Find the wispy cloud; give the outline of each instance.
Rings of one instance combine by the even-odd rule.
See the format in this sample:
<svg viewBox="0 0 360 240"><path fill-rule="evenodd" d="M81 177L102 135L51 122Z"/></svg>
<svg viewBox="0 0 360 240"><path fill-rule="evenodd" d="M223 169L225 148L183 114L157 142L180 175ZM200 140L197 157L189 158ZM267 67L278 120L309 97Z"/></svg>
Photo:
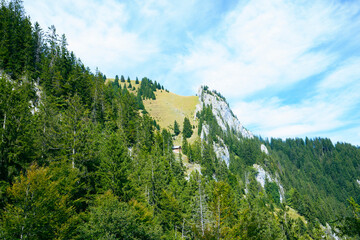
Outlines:
<svg viewBox="0 0 360 240"><path fill-rule="evenodd" d="M94 70L96 66L110 77L119 74L142 77L147 76L161 82L171 90L181 94L194 94L198 86L205 84L219 91L229 100L240 120L257 134L270 137L327 136L334 140L349 141L360 145L360 134L348 134L359 130L360 114L358 110L360 105L360 59L360 6L357 1L326 0L322 1L293 1L277 0L239 1L235 0L227 1L186 0L178 2L166 0L141 0L129 1L107 0L52 1L40 0L25 0L25 10L44 27L54 24L60 33L66 33L70 49Z"/></svg>
<svg viewBox="0 0 360 240"><path fill-rule="evenodd" d="M257 134L268 137L314 137L319 136L332 138L333 142L340 141L350 141L354 144L360 145L359 131L359 120L360 114L359 110L360 102L360 73L359 69L360 63L360 59L351 59L332 72L315 86L314 95L295 104L289 104L277 98L265 99L260 99L249 102L243 101L237 102L234 107L234 110L242 121L250 126Z"/></svg>
<svg viewBox="0 0 360 240"><path fill-rule="evenodd" d="M39 21L42 27L45 28L54 24L59 33L66 33L70 49L74 51L84 62L94 70L98 66L101 71L113 73L117 71L127 73L126 69L131 69L150 59L160 51L159 46L155 43L141 37L139 33L127 30L127 26L131 18L131 13L127 11L126 5L115 0L97 1L71 1L67 0L61 1L50 1L34 0L26 4L26 11L30 13L33 17L35 21Z"/></svg>
<svg viewBox="0 0 360 240"><path fill-rule="evenodd" d="M184 71L190 73L197 79L229 97L235 112L243 123L259 135L270 137L292 137L317 136L330 137L335 141L347 139L360 146L360 139L353 137L356 133L346 136L351 130L356 131L360 117L357 113L360 106L360 63L358 58L360 54L360 43L356 40L357 32L353 30L360 27L359 8L354 2L324 1L310 2L306 4L292 1L282 1L252 1L245 4L241 4L227 15L220 26L207 34L196 37L188 54L181 56L177 66L177 72ZM305 81L311 91L296 95L297 99L281 99L281 93L291 90Z"/></svg>
<svg viewBox="0 0 360 240"><path fill-rule="evenodd" d="M269 87L275 87L283 89L292 84L324 71L335 61L339 58L338 54L327 50L327 45L337 38L343 26L349 23L354 14L353 10L341 9L336 5L326 3L303 6L286 1L252 1L245 5L239 4L237 8L228 14L219 28L214 30L207 35L197 37L194 41L189 54L182 57L178 64L178 69L191 72L205 83L229 96L235 97L240 96L245 97Z"/></svg>

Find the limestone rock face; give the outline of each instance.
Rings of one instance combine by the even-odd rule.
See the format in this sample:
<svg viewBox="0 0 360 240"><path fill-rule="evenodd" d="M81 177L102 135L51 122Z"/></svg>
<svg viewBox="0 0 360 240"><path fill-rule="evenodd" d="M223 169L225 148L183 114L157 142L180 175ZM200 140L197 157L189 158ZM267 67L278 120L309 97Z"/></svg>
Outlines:
<svg viewBox="0 0 360 240"><path fill-rule="evenodd" d="M265 153L266 155L270 155L269 154L267 147L263 144L261 144L261 151Z"/></svg>
<svg viewBox="0 0 360 240"><path fill-rule="evenodd" d="M284 189L279 180L278 176L274 177L273 177L259 165L255 164L254 163L253 167L257 172L256 179L259 184L265 189L265 183L267 178L269 182L274 182L278 185L279 189L280 200L281 204L283 202L285 197L285 193Z"/></svg>
<svg viewBox="0 0 360 240"><path fill-rule="evenodd" d="M203 87L199 87L198 94L200 102L197 106L195 113L202 110L203 105L207 106L208 105L212 105L212 111L219 125L223 131L227 131L227 125L231 129L235 130L235 132L240 133L243 137L248 138L253 138L253 134L249 130L245 129L241 123L233 113L230 108L228 104L224 99L214 92L213 92Z"/></svg>
<svg viewBox="0 0 360 240"><path fill-rule="evenodd" d="M230 154L228 148L224 143L222 139L218 137L218 139L219 143L217 143L213 142L213 147L217 158L224 161L226 163L227 167L229 167L230 159ZM205 123L202 127L202 132L201 130L200 138L203 140L209 133L209 126L206 124Z"/></svg>
<svg viewBox="0 0 360 240"><path fill-rule="evenodd" d="M214 150L218 159L220 159L226 163L227 167L229 167L230 161L230 154L228 149L226 145L224 144L222 139L218 138L219 140L219 144L214 142L213 145Z"/></svg>
<svg viewBox="0 0 360 240"><path fill-rule="evenodd" d="M253 134L249 131L243 127L243 126L231 110L228 104L223 97L215 92L211 91L204 87L199 87L198 94L200 103L196 107L194 118L196 118L196 113L202 111L203 106L212 106L212 112L216 119L218 124L224 132L231 130L235 131L238 134L246 138L253 138ZM230 154L228 148L224 143L222 139L218 137L218 143L213 143L214 150L216 154L217 158L223 160L229 168ZM209 127L206 123L202 126L202 130L200 136L201 139L205 139L209 132Z"/></svg>

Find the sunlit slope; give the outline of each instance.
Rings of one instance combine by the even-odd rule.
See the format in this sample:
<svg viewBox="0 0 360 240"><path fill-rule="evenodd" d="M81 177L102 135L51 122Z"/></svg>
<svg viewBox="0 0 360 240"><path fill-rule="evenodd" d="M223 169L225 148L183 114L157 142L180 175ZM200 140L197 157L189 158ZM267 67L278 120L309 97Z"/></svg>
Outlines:
<svg viewBox="0 0 360 240"><path fill-rule="evenodd" d="M162 90L157 90L155 94L156 96L156 100L144 100L144 104L145 108L149 113L157 122L162 128L170 129L171 133L173 133L173 127L175 119L179 123L181 132L182 129L184 117L188 117L192 125L195 126L193 136L188 140L191 142L196 138L197 134L197 123L194 119L195 110L196 106L199 102L198 96L182 96L169 92ZM181 145L181 133L175 140L175 144Z"/></svg>
<svg viewBox="0 0 360 240"><path fill-rule="evenodd" d="M130 80L131 86L131 88L129 88L129 84L127 80L124 81L126 82L120 82L120 81L119 79L119 84L122 88L126 87L130 92L135 93L136 93L137 90L140 86L141 81L139 81L139 85L138 83L137 85L135 80ZM105 83L112 82L114 82L115 79L113 78L107 78Z"/></svg>

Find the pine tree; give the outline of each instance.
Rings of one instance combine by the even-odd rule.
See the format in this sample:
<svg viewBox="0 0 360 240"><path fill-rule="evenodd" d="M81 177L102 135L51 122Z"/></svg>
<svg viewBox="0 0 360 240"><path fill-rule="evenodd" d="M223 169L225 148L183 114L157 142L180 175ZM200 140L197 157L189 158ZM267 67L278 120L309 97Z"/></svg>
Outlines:
<svg viewBox="0 0 360 240"><path fill-rule="evenodd" d="M178 136L180 133L179 125L175 119L174 124L174 132L175 136Z"/></svg>
<svg viewBox="0 0 360 240"><path fill-rule="evenodd" d="M190 138L192 136L193 132L191 124L188 118L186 117L184 118L183 127L183 136L186 138Z"/></svg>
<svg viewBox="0 0 360 240"><path fill-rule="evenodd" d="M91 141L87 135L88 133L87 128L91 124L89 120L88 115L89 111L81 104L79 96L76 94L67 100L68 109L66 110L63 122L63 128L65 135L65 145L67 150L66 155L70 157L70 159L73 168L79 168L83 166L82 162L90 160L83 155L89 153L88 149L86 149L88 141Z"/></svg>
<svg viewBox="0 0 360 240"><path fill-rule="evenodd" d="M121 82L125 82L125 79L123 75L121 75Z"/></svg>
<svg viewBox="0 0 360 240"><path fill-rule="evenodd" d="M34 127L33 116L30 111L31 110L30 101L34 102L34 99L30 96L34 94L31 85L27 83L19 84L18 83L9 81L6 77L0 75L0 139L0 174L0 180L12 181L12 178L27 168L29 163L34 160L35 155L34 150Z"/></svg>
<svg viewBox="0 0 360 240"><path fill-rule="evenodd" d="M129 77L128 75L127 82L130 83L131 82Z"/></svg>
<svg viewBox="0 0 360 240"><path fill-rule="evenodd" d="M231 226L235 219L233 214L236 210L234 206L234 201L231 192L231 187L226 183L221 181L219 182L215 182L213 187L212 198L209 205L210 209L212 212L215 222L215 231L218 239L225 237L229 231L229 227Z"/></svg>
<svg viewBox="0 0 360 240"><path fill-rule="evenodd" d="M139 84L138 76L137 78L136 76L135 84Z"/></svg>
<svg viewBox="0 0 360 240"><path fill-rule="evenodd" d="M126 147L124 144L124 138L119 131L117 133L113 133L109 132L106 133L104 141L101 145L100 154L100 163L99 168L97 172L98 178L98 188L105 192L106 191L110 190L116 195L120 197L124 200L127 200L125 188L127 184L128 180L129 160Z"/></svg>
<svg viewBox="0 0 360 240"><path fill-rule="evenodd" d="M115 79L113 83L112 82L114 89L115 87L115 90L119 89L120 85L119 82L119 78L117 74L115 77Z"/></svg>

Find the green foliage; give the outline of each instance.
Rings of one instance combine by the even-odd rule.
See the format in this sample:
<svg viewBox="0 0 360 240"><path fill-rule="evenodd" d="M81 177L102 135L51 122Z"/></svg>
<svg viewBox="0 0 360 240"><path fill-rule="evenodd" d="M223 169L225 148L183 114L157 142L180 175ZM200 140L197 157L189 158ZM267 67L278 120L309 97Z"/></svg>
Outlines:
<svg viewBox="0 0 360 240"><path fill-rule="evenodd" d="M183 135L185 138L189 138L191 137L193 133L192 126L188 118L186 117L184 118L183 127Z"/></svg>
<svg viewBox="0 0 360 240"><path fill-rule="evenodd" d="M129 162L129 158L126 147L124 143L123 136L119 133L106 133L105 138L100 150L100 162L99 167L97 172L98 178L97 184L100 192L105 191L111 190L115 195L121 197L121 199L130 199L126 194L126 189L128 180Z"/></svg>
<svg viewBox="0 0 360 240"><path fill-rule="evenodd" d="M305 216L311 221L315 221L316 217L323 225L327 221L334 221L339 216L349 216L350 212L346 207L346 199L350 196L359 196L360 190L355 184L354 181L360 173L356 159L360 159L360 150L349 144L338 143L334 146L329 139L310 139L306 138L305 141L302 139L288 139L284 141L280 139L271 139L269 146L273 150L272 158L281 165L282 168L287 169L287 171L282 171L282 176L284 187L289 189L287 200L288 204L299 211L299 213Z"/></svg>
<svg viewBox="0 0 360 240"><path fill-rule="evenodd" d="M23 170L27 168L30 162L34 160L35 156L34 147L34 126L30 109L30 101L35 101L34 93L31 85L27 83L21 84L15 83L9 80L6 77L0 76L0 121L1 125L0 132L0 154L1 158L0 165L0 180L12 181L14 176L18 175Z"/></svg>
<svg viewBox="0 0 360 240"><path fill-rule="evenodd" d="M155 90L156 92L156 88L154 88L154 85L152 81L145 77L146 78L143 78L141 82L140 87L138 90L138 94L143 98L141 99L150 99L155 100L156 98L154 92Z"/></svg>
<svg viewBox="0 0 360 240"><path fill-rule="evenodd" d="M342 235L355 237L359 237L360 235L360 208L359 203L358 205L352 197L348 200L350 211L351 209L352 215L352 216L345 217L342 219L342 223L338 226L340 228Z"/></svg>
<svg viewBox="0 0 360 240"><path fill-rule="evenodd" d="M116 90L120 88L119 79L118 75L116 75L115 78L114 82L112 84L113 86Z"/></svg>
<svg viewBox="0 0 360 240"><path fill-rule="evenodd" d="M339 143L334 146L329 139L296 139L264 141L258 138L246 139L229 129L223 132L212 113L212 106L203 106L202 111L197 113L199 121L199 135L203 133L204 138L191 144L187 142L193 131L189 119L184 119L183 151L190 164L172 152L173 136L148 115L143 103L143 99L155 99L156 90L165 90L158 82L143 78L141 84L136 77L135 84L140 84L136 96L128 89L133 89L123 76L116 76L113 83L106 83L106 76L97 70L95 74L83 65L68 48L65 35L59 36L54 26L45 34L37 23L31 28L29 18L25 16L20 0L1 1L0 30L0 68L6 73L0 79L0 236L5 239L237 239L320 239L325 237L319 223L332 222L338 216L344 216L336 223L343 234L354 236L358 234L359 192L358 184L353 180L359 177L359 149L348 144ZM251 167L255 163L260 164L270 173L277 174L286 192L286 203L305 217L307 222L289 217L290 209L279 202L279 189L275 183L266 182L264 191L255 179L256 171ZM220 146L227 146L230 153L230 165L228 169L225 163L217 158L214 149L214 143ZM201 165L201 175L195 170L188 177L184 174L194 169L194 162ZM266 155L259 150L262 143L270 149L270 155ZM353 195L354 200L350 200L350 208L346 208L346 199ZM222 95L213 90L212 95L224 100ZM119 82L123 82L125 87L121 88ZM177 131L174 123L175 136Z"/></svg>
<svg viewBox="0 0 360 240"><path fill-rule="evenodd" d="M190 152L191 151L190 146L186 138L184 136L182 139L182 150L183 154L188 155L188 156L191 155Z"/></svg>
<svg viewBox="0 0 360 240"><path fill-rule="evenodd" d="M232 192L230 186L226 183L221 181L219 182L215 182L213 187L211 199L209 203L209 208L213 215L215 223L216 234L218 239L220 238L224 238L229 235L230 228L231 228L236 218L234 214L236 210L236 206L233 199Z"/></svg>
<svg viewBox="0 0 360 240"><path fill-rule="evenodd" d="M39 47L38 42L34 41L31 23L29 17L26 17L21 1L2 1L0 11L0 51L0 69L5 70L5 72L15 79L25 74L30 75L29 73L35 70L35 67L39 60L37 58L36 52Z"/></svg>
<svg viewBox="0 0 360 240"><path fill-rule="evenodd" d="M60 181L53 180L49 168L44 168L33 165L28 171L26 176L21 175L19 180L12 185L8 190L8 192L11 202L6 205L2 214L0 229L2 233L2 237L6 239L54 239L57 237L71 237L73 228L72 224L77 222L76 215L74 216L74 209L71 205L69 191L64 192L62 184ZM64 186L68 189L75 185L76 178L72 181L68 181L70 185Z"/></svg>
<svg viewBox="0 0 360 240"><path fill-rule="evenodd" d="M273 203L280 204L280 196L279 189L278 185L274 182L269 182L268 179L266 179L265 184L265 188L266 192L270 198L275 202Z"/></svg>
<svg viewBox="0 0 360 240"><path fill-rule="evenodd" d="M176 120L174 122L174 135L177 136L180 134L179 124L178 124Z"/></svg>
<svg viewBox="0 0 360 240"><path fill-rule="evenodd" d="M109 191L104 194L97 197L93 205L89 207L89 212L87 216L87 221L83 223L80 229L80 235L81 239L155 239L159 239L161 229L154 219L151 211L141 204L135 201L130 203L119 202L117 198Z"/></svg>

